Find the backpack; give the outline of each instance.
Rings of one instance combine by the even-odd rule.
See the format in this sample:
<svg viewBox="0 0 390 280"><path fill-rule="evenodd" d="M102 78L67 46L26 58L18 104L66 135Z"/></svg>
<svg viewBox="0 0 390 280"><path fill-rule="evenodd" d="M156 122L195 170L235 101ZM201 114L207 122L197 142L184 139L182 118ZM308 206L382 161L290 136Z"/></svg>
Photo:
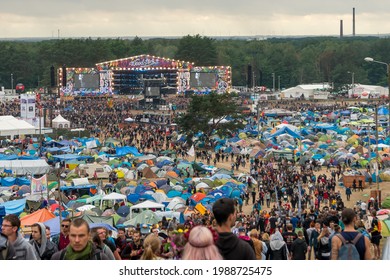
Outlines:
<svg viewBox="0 0 390 280"><path fill-rule="evenodd" d="M338 255L338 260L360 260L360 255L356 247L356 244L358 241L363 235L359 232L353 240L347 240L340 234L334 235L336 236L342 241L342 245L339 250Z"/></svg>

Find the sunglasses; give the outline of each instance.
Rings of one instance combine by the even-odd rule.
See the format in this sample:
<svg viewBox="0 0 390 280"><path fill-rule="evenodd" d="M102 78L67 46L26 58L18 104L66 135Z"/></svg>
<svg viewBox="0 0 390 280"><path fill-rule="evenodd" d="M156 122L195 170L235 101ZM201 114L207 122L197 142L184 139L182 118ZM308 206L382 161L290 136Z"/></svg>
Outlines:
<svg viewBox="0 0 390 280"><path fill-rule="evenodd" d="M61 225L61 227L68 228L69 228L69 225L63 225L65 224Z"/></svg>

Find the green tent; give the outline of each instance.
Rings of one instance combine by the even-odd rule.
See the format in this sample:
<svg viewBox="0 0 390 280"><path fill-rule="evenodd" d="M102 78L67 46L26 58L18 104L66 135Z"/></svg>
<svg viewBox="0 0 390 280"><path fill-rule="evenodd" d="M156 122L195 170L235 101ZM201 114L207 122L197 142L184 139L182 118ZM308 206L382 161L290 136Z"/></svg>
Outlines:
<svg viewBox="0 0 390 280"><path fill-rule="evenodd" d="M114 227L114 218L111 216L108 217L104 216L94 216L86 214L84 214L80 217L83 219L87 221L89 223L87 224L96 223L102 223L107 224L113 227Z"/></svg>
<svg viewBox="0 0 390 280"><path fill-rule="evenodd" d="M134 217L130 220L127 221L123 223L123 225L128 226L130 225L135 226L138 224L154 224L158 223L161 219L152 211L150 210L145 210L140 213L135 217Z"/></svg>
<svg viewBox="0 0 390 280"><path fill-rule="evenodd" d="M390 196L388 196L383 200L382 204L382 208L386 209L390 209Z"/></svg>
<svg viewBox="0 0 390 280"><path fill-rule="evenodd" d="M205 169L201 167L200 163L194 162L192 162L192 166L194 170L201 172L204 172L205 170Z"/></svg>
<svg viewBox="0 0 390 280"><path fill-rule="evenodd" d="M389 237L390 235L390 220L389 218L386 220L381 220L381 227L382 225L381 235L384 237Z"/></svg>

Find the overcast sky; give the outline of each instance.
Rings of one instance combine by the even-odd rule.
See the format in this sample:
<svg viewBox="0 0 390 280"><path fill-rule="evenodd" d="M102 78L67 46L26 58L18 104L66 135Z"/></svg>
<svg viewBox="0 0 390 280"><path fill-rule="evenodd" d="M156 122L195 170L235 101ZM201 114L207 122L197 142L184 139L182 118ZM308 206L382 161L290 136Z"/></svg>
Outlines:
<svg viewBox="0 0 390 280"><path fill-rule="evenodd" d="M390 34L390 0L136 0L2 0L0 7L0 38L37 37L58 37L58 30L61 37L111 37L136 36L179 36L200 34L205 36L264 35L339 35L340 25L340 19L344 21L344 35L352 35L352 7L356 8L356 34Z"/></svg>

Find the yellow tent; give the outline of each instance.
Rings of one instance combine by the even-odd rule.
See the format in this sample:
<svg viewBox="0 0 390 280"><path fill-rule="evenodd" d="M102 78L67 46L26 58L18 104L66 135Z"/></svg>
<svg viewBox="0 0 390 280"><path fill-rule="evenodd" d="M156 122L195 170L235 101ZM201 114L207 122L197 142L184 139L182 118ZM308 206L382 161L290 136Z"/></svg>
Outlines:
<svg viewBox="0 0 390 280"><path fill-rule="evenodd" d="M117 174L118 179L123 179L125 175L123 171L121 170L117 170L115 171Z"/></svg>

